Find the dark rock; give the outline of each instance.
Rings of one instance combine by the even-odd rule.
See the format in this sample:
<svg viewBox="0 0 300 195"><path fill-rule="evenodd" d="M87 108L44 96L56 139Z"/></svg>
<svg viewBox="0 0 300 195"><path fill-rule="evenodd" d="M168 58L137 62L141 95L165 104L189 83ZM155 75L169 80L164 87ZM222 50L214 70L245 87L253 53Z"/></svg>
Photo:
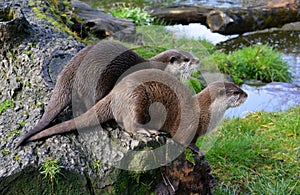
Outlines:
<svg viewBox="0 0 300 195"><path fill-rule="evenodd" d="M6 4L0 3L0 45L3 45L8 42L12 42L12 38L13 39L19 40L29 35L30 33L30 26L23 13L21 8L19 6L11 7L10 6Z"/></svg>
<svg viewBox="0 0 300 195"><path fill-rule="evenodd" d="M117 39L124 41L133 41L135 38L135 34L136 30L135 25L133 20L124 19L116 18L110 15L104 13L98 10L92 8L87 4L77 0L72 0L72 6L74 7L77 17L85 22L77 24L79 21L75 22L73 29L78 29L78 34L85 33L86 29L91 32L99 38L105 38L109 36L112 36Z"/></svg>

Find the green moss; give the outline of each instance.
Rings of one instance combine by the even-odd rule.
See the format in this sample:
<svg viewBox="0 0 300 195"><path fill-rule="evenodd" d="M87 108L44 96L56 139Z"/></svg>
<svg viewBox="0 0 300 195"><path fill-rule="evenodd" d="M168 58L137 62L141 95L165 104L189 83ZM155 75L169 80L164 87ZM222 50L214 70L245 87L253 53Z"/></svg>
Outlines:
<svg viewBox="0 0 300 195"><path fill-rule="evenodd" d="M13 158L15 161L19 161L20 159L20 154L15 154L13 157Z"/></svg>
<svg viewBox="0 0 300 195"><path fill-rule="evenodd" d="M21 121L19 121L16 123L22 127L25 127L26 123L27 122Z"/></svg>
<svg viewBox="0 0 300 195"><path fill-rule="evenodd" d="M154 189L155 187L158 183L158 181L161 181L159 169L155 169L157 170L153 170L145 172L135 172L122 170L117 180L117 181L113 186L114 190L114 194L130 195L131 194L153 194Z"/></svg>
<svg viewBox="0 0 300 195"><path fill-rule="evenodd" d="M4 155L8 155L12 152L10 150L4 149L0 151L2 152L1 153Z"/></svg>
<svg viewBox="0 0 300 195"><path fill-rule="evenodd" d="M39 102L38 102L34 105L37 107L42 107L44 104L45 103Z"/></svg>
<svg viewBox="0 0 300 195"><path fill-rule="evenodd" d="M32 53L32 51L23 51L23 53L27 55L31 55Z"/></svg>
<svg viewBox="0 0 300 195"><path fill-rule="evenodd" d="M15 105L13 101L11 100L5 100L4 102L0 104L0 114L4 113L9 108L14 108Z"/></svg>
<svg viewBox="0 0 300 195"><path fill-rule="evenodd" d="M49 195L54 194L59 195L67 194L69 195L73 194L77 195L82 194L92 194L93 191L87 183L85 176L72 172L62 169L62 175L59 175L57 184L55 186L55 190L53 194L51 186L51 181L43 179L43 175L41 175L37 169L33 167L27 167L20 173L18 173L6 178L3 178L1 182L0 189L1 194L42 194Z"/></svg>
<svg viewBox="0 0 300 195"><path fill-rule="evenodd" d="M93 168L97 171L95 172L100 173L101 169L100 171L101 165L102 165L100 160L95 160L93 163Z"/></svg>
<svg viewBox="0 0 300 195"><path fill-rule="evenodd" d="M28 4L30 7L34 7L35 6L35 2L31 1L29 1Z"/></svg>
<svg viewBox="0 0 300 195"><path fill-rule="evenodd" d="M20 135L21 131L21 130L16 129L14 130L13 130L8 133L8 137L11 137L15 135Z"/></svg>
<svg viewBox="0 0 300 195"><path fill-rule="evenodd" d="M71 21L72 11L70 2L66 1L56 0L49 0L46 2L48 9L49 7L49 11L42 12L43 8L39 7L33 7L32 9L35 13L37 17L45 20L52 24L55 28L67 33L76 38L78 38L79 37L75 33L71 31L69 27L74 23ZM62 10L58 9L62 6Z"/></svg>
<svg viewBox="0 0 300 195"><path fill-rule="evenodd" d="M31 85L30 81L27 81L23 84L27 87L30 87Z"/></svg>

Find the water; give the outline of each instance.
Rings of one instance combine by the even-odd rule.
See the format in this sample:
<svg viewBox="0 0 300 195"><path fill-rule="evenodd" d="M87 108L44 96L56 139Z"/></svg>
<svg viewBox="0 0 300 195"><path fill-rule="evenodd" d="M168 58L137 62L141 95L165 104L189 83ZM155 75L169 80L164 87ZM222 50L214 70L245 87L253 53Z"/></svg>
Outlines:
<svg viewBox="0 0 300 195"><path fill-rule="evenodd" d="M185 37L193 39L203 39L215 44L225 41L231 38L232 37L237 37L235 36L225 36L218 33L213 33L205 26L200 24L194 23L187 25L176 25L168 26L165 28L173 32L174 32L175 37L179 38L184 36Z"/></svg>
<svg viewBox="0 0 300 195"><path fill-rule="evenodd" d="M248 95L248 99L244 104L239 107L230 109L226 113L226 117L241 117L245 116L250 113L258 111L265 111L270 112L279 111L283 111L291 107L298 106L300 103L300 88L299 88L292 84L277 82L273 82L275 83L270 83L260 87L247 85L246 84L242 85L242 89L246 91Z"/></svg>

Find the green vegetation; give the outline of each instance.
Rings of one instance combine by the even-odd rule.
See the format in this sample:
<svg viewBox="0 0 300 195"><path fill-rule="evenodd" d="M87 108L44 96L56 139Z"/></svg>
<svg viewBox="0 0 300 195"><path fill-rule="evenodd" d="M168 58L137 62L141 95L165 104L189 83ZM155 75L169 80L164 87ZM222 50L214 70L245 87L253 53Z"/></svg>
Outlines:
<svg viewBox="0 0 300 195"><path fill-rule="evenodd" d="M45 10L43 7L38 7L34 1L29 1L29 6L31 6L37 17L43 19L52 24L55 28L59 29L64 32L66 32L73 36L73 37L77 37L77 35L75 32L71 31L70 26L72 26L73 22L71 21L72 17L72 9L70 8L71 4L71 2L67 0L48 0L43 3L47 4L44 6L50 8Z"/></svg>
<svg viewBox="0 0 300 195"><path fill-rule="evenodd" d="M13 157L13 158L15 161L19 161L20 159L20 154L15 154Z"/></svg>
<svg viewBox="0 0 300 195"><path fill-rule="evenodd" d="M283 61L281 53L277 51L266 45L253 45L255 46L246 47L242 49L236 51L228 55L224 53L218 52L213 53L209 58L203 59L201 64L206 68L211 69L209 67L212 63L216 63L218 67L220 72L228 74L234 79L235 83L243 83L243 80L252 80L250 79L260 80L266 82L278 81L287 82L291 80L291 75L288 69L287 62Z"/></svg>
<svg viewBox="0 0 300 195"><path fill-rule="evenodd" d="M18 124L22 127L25 127L26 123L27 122L22 121L18 121L17 124Z"/></svg>
<svg viewBox="0 0 300 195"><path fill-rule="evenodd" d="M299 180L300 174L299 169L300 159L300 116L300 106L284 112L269 113L263 112L253 113L244 118L237 118L230 120L226 120L215 134L217 139L213 146L205 156L210 163L213 171L218 178L219 185L215 194L295 194L300 194L300 189ZM203 137L198 140L197 145L200 146L204 138Z"/></svg>
<svg viewBox="0 0 300 195"><path fill-rule="evenodd" d="M141 172L135 172L122 170L117 179L118 183L117 181L113 186L114 190L114 194L150 194L150 193L155 187L161 179L160 176L161 175L159 169L149 171Z"/></svg>
<svg viewBox="0 0 300 195"><path fill-rule="evenodd" d="M16 129L14 130L13 130L9 132L8 133L8 137L11 137L15 135L20 135L21 134L21 130L17 129Z"/></svg>
<svg viewBox="0 0 300 195"><path fill-rule="evenodd" d="M11 100L5 100L4 102L0 104L0 114L4 113L9 108L14 108L15 105L13 101Z"/></svg>
<svg viewBox="0 0 300 195"><path fill-rule="evenodd" d="M186 148L184 151L186 158L186 160L190 162L194 165L195 165L195 160L193 152L190 150L192 149Z"/></svg>
<svg viewBox="0 0 300 195"><path fill-rule="evenodd" d="M9 141L7 140L15 135L20 135L21 131L22 130L16 129L15 130L9 131L6 137L2 140L7 141Z"/></svg>
<svg viewBox="0 0 300 195"><path fill-rule="evenodd" d="M1 152L3 155L8 155L12 152L11 151L6 149L2 149Z"/></svg>
<svg viewBox="0 0 300 195"><path fill-rule="evenodd" d="M138 26L149 25L153 23L155 19L155 18L151 16L146 12L144 8L137 7L133 7L129 5L124 5L120 6L112 7L110 10L111 15L115 17L120 18L131 19L135 21L135 25Z"/></svg>
<svg viewBox="0 0 300 195"><path fill-rule="evenodd" d="M189 89L191 89L195 94L201 92L204 87L204 85L198 80L200 79L197 79L194 77L190 78L189 80L185 81L184 82L187 87L189 87Z"/></svg>
<svg viewBox="0 0 300 195"><path fill-rule="evenodd" d="M44 163L41 164L40 171L41 171L40 173L44 175L44 178L48 178L50 180L51 184L52 194L54 194L54 184L57 183L58 175L61 174L62 174L61 171L62 166L58 165L59 159L53 159L47 158Z"/></svg>
<svg viewBox="0 0 300 195"><path fill-rule="evenodd" d="M99 160L95 160L93 163L93 168L97 171L95 172L100 173L101 169L101 161Z"/></svg>
<svg viewBox="0 0 300 195"><path fill-rule="evenodd" d="M299 159L300 107L285 112L269 113L261 112L252 114L244 118L238 118L225 121L216 134L217 140L206 156L211 165L212 169L219 180L219 184L216 194L300 194L299 181ZM201 60L200 70L206 70L225 73L230 75L236 83L241 83L245 80L255 79L267 82L272 81L288 81L292 78L288 70L287 63L282 60L280 53L265 45L249 47L227 54L216 51L214 45L204 40L193 40L185 38L175 39L173 33L166 30L164 26L150 25L155 21L143 9L131 7L122 7L122 9L111 10L113 15L117 17L128 18L135 20L137 26L137 39L135 44L123 43L145 58L149 58L167 49L176 48L191 52ZM122 171L113 189L116 194L148 194L161 178L158 170L140 173L134 172ZM46 20L56 27L75 36L67 26L73 25L70 19L70 13L65 13L59 10L61 0L48 0L49 9L45 11L41 8L37 8L34 1L29 1L29 5L32 6L37 16ZM54 195L54 187L58 182L58 176L63 173L57 159L48 159L41 165L40 172L51 184L51 190ZM199 81L200 74L196 72L191 75L194 77L184 83L197 93L204 87ZM9 108L13 108L15 103L11 100L7 100L0 104L0 114L5 112ZM194 160L191 151L187 150L185 154L188 160L194 164ZM92 166L100 172L101 161L95 161ZM10 131L8 135L20 134L19 130ZM9 150L1 150L3 155L11 154ZM26 126L24 121L17 122L22 127ZM62 1L63 5L68 6L70 1ZM16 154L13 158L18 161L20 156ZM197 143L201 147L202 136ZM56 190L66 187L60 184ZM24 51L25 54L30 55L31 51ZM43 104L39 102L35 106L42 106ZM72 182L79 182L75 181L68 181L70 186ZM28 81L25 86L31 86Z"/></svg>

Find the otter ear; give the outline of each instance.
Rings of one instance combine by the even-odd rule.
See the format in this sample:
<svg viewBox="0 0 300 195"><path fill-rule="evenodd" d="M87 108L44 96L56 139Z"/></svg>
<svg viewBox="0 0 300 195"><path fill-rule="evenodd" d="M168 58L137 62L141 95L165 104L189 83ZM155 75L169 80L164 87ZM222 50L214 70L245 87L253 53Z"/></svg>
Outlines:
<svg viewBox="0 0 300 195"><path fill-rule="evenodd" d="M174 56L171 56L169 60L172 64L173 63L178 59Z"/></svg>

